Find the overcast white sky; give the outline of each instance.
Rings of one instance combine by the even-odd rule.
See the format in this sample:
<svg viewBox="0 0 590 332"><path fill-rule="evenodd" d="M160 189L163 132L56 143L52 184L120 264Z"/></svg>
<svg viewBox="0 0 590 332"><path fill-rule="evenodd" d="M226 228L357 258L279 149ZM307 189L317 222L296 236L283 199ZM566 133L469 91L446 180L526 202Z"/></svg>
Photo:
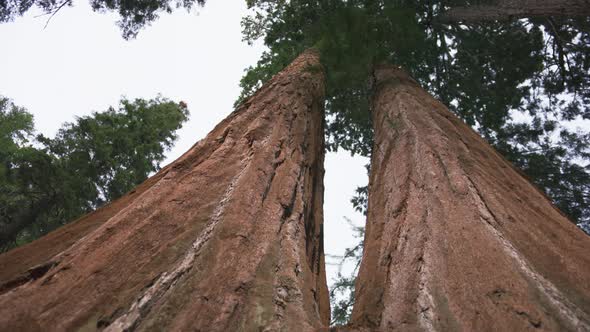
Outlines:
<svg viewBox="0 0 590 332"><path fill-rule="evenodd" d="M230 5L222 1L212 1L191 13L181 10L170 15L164 14L151 26L141 31L137 40L124 41L116 24L117 15L93 13L86 1L77 0L72 8L66 7L56 15L45 30L46 17L35 18L39 13L30 12L14 22L0 25L0 40L2 47L0 54L0 94L10 98L18 105L26 107L34 116L37 130L45 135L53 135L63 122L72 121L75 117L106 109L109 105L116 105L122 96L129 98L153 98L159 93L175 101L184 100L189 104L191 119L179 133L179 139L164 164L171 162L209 132L220 121L232 111L232 105L239 93L238 83L246 67L255 64L263 49L262 45L249 46L241 41L240 18L246 14L245 1L233 1ZM364 166L366 159L357 157L353 158L346 152L327 154L325 185L325 246L327 254L342 255L345 248L353 245L355 241L344 217L349 217L357 224L364 223L364 216L354 212L349 201L357 186L366 184L367 178ZM327 265L329 283L335 276L337 267Z"/></svg>

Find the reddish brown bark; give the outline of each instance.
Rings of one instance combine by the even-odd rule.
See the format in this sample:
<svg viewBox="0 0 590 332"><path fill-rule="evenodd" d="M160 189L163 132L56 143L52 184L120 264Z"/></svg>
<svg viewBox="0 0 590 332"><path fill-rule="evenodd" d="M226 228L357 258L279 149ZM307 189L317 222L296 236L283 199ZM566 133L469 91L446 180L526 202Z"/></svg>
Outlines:
<svg viewBox="0 0 590 332"><path fill-rule="evenodd" d="M456 22L474 23L488 21L503 21L521 18L544 17L565 17L586 16L590 16L590 3L586 0L498 0L495 4L489 5L475 5L467 7L456 7L450 9L439 17L438 21L443 23Z"/></svg>
<svg viewBox="0 0 590 332"><path fill-rule="evenodd" d="M586 331L590 329L590 238L564 217L537 188L528 181L477 134L423 90L403 71L393 67L383 66L376 70L377 88L373 103L375 142L371 164L368 217L363 258L356 286L356 299L351 324L359 329L413 331L522 331L526 330L569 331Z"/></svg>
<svg viewBox="0 0 590 332"><path fill-rule="evenodd" d="M311 330L329 323L329 304L325 278L322 238L323 170L323 104L324 82L317 52L307 51L266 84L253 96L185 154L129 194L112 204L28 245L0 256L0 331L32 330L195 330L199 331L278 330Z"/></svg>

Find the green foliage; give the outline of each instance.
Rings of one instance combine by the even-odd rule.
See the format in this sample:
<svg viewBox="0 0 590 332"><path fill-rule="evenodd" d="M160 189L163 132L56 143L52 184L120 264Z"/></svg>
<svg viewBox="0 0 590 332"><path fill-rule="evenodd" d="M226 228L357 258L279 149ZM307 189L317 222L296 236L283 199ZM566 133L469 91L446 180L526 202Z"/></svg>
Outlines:
<svg viewBox="0 0 590 332"><path fill-rule="evenodd" d="M353 206L356 211L361 213L366 216L367 215L368 201L368 186L360 186L362 187L357 187L355 194L351 199L351 202Z"/></svg>
<svg viewBox="0 0 590 332"><path fill-rule="evenodd" d="M370 155L372 146L372 133L369 103L372 91L372 67L384 61L403 66L428 90L520 167L576 222L586 222L590 204L585 186L590 160L582 151L587 147L586 133L571 132L569 136L575 137L580 147L565 155L560 152L566 140L551 140L552 153L548 153L548 145L543 145L546 153L539 153L535 162L525 145L539 150L538 138L527 136L528 142L514 142L515 130L524 130L520 120L525 115L547 122L546 115L558 122L552 130L542 129L538 137L549 137L564 129L568 121L590 118L590 82L587 74L590 67L590 18L560 19L544 18L469 25L459 24L443 25L436 23L436 17L450 7L483 4L487 1L396 1L390 0L323 1L301 0L291 1L251 0L252 15L243 20L244 39L249 42L262 37L269 48L255 67L249 68L241 83L243 89L242 98L251 94L265 81L285 66L303 50L310 47L319 48L327 76L327 148L332 151L342 147L354 154Z"/></svg>
<svg viewBox="0 0 590 332"><path fill-rule="evenodd" d="M165 150L170 148L177 137L175 132L187 118L187 110L179 107L178 104L158 98L150 101L139 99L134 101L122 100L119 109L110 108L106 111L77 119L75 123L66 123L53 140L40 136L40 141L46 146L51 154L58 158L64 167L75 172L91 182L91 186L99 191L91 196L101 196L108 201L122 195L134 185L146 178L148 174L159 168L159 161L163 160ZM101 205L103 201L91 201L95 205Z"/></svg>
<svg viewBox="0 0 590 332"><path fill-rule="evenodd" d="M280 70L306 48L314 47L320 50L322 62L327 72L327 98L328 130L327 145L330 151L342 147L354 153L369 155L372 143L372 132L370 119L368 115L371 77L374 64L395 59L402 64L413 63L416 53L423 49L425 35L416 18L415 7L408 1L367 2L363 1L319 1L299 0L279 5L273 1L253 1L249 3L254 10L253 14L242 21L245 40L252 42L254 38L264 36L266 45L271 49L264 54L256 67L249 68L241 83L243 90L240 100L254 92L262 83Z"/></svg>
<svg viewBox="0 0 590 332"><path fill-rule="evenodd" d="M344 276L340 273L338 273L337 278L330 290L331 310L332 308L331 317L331 325L346 325L352 313L354 302L354 291L356 275L348 276Z"/></svg>
<svg viewBox="0 0 590 332"><path fill-rule="evenodd" d="M99 12L105 12L114 11L119 13L120 19L118 24L122 31L123 37L126 39L134 38L143 27L150 24L157 19L162 12L171 13L174 8L184 7L189 11L195 4L203 6L206 0L89 0L93 10ZM14 20L16 17L24 15L28 10L35 6L42 10L50 18L60 10L66 6L72 6L73 0L9 0L0 2L0 22L8 22Z"/></svg>
<svg viewBox="0 0 590 332"><path fill-rule="evenodd" d="M0 145L4 148L2 153L13 152L21 144L26 143L30 138L33 132L34 125L33 120L33 116L25 110L15 105L8 99L0 96Z"/></svg>
<svg viewBox="0 0 590 332"><path fill-rule="evenodd" d="M581 132L575 133L563 128L559 128L555 121L534 118L530 124L525 123L513 124L506 126L497 140L496 148L513 163L520 168L541 188L554 200L555 204L573 220L580 224L588 224L590 220L590 211L588 207L590 203L590 166L583 163L590 158L590 134Z"/></svg>
<svg viewBox="0 0 590 332"><path fill-rule="evenodd" d="M44 202L45 193L53 191L47 174L51 174L53 170L51 157L32 146L34 129L33 116L24 109L13 104L8 98L0 97L0 250L7 245L8 241L14 241L13 235L18 231L19 225L25 224L35 212L36 206L41 206Z"/></svg>
<svg viewBox="0 0 590 332"><path fill-rule="evenodd" d="M178 104L159 97L152 100L137 99L133 101L123 99L118 109L110 108L104 112L95 112L90 116L78 118L74 123L66 123L53 139L40 135L34 138L32 116L23 109L15 106L6 98L0 99L0 136L2 140L0 146L1 169L0 182L0 249L6 249L32 240L104 204L121 196L159 169L159 164L164 158L164 152L172 146L176 138L176 132L187 119L188 111L184 103Z"/></svg>
<svg viewBox="0 0 590 332"><path fill-rule="evenodd" d="M529 32L522 24L516 23L508 27L497 25L491 25L469 28L453 28L453 41L447 46L457 52L451 63L447 64L446 85L442 90L448 100L452 101L451 108L469 124L478 127L479 131L484 137L489 138L492 133L501 129L510 119L509 110L520 108L523 98L528 97L529 87L524 83L542 67L542 58L539 50L543 47L543 40L541 30L533 27ZM481 41L482 36L486 36L486 42Z"/></svg>

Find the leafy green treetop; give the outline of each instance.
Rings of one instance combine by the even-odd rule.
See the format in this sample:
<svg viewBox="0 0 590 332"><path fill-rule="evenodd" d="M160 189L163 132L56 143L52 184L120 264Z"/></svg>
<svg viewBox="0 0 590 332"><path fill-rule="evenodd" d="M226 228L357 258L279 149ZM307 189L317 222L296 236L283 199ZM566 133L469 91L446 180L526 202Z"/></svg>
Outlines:
<svg viewBox="0 0 590 332"><path fill-rule="evenodd" d="M14 119L10 121L1 121L9 125L0 127L0 135L3 139L0 146L0 159L2 166L0 178L0 248L6 248L29 241L92 210L123 195L160 168L160 163L165 157L164 152L171 148L177 137L176 132L188 118L188 110L183 102L178 104L159 97L151 100L137 99L132 101L123 99L118 107L76 119L74 123L66 123L53 139L40 135L34 138L32 116L23 109L15 106L6 98L1 99L0 108L1 119Z"/></svg>

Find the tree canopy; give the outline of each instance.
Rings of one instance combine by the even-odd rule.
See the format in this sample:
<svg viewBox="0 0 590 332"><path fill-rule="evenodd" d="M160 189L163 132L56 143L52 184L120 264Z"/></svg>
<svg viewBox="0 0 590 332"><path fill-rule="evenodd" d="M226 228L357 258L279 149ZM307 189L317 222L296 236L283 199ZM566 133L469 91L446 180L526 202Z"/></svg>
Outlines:
<svg viewBox="0 0 590 332"><path fill-rule="evenodd" d="M125 39L135 38L140 30L144 27L157 19L162 12L171 13L173 9L182 7L189 10L195 5L204 5L205 0L90 0L90 4L93 10L99 12L117 12L120 17L118 24ZM23 15L33 7L37 7L48 16L48 21L64 7L73 5L73 0L9 0L0 2L0 23L12 21L17 17Z"/></svg>
<svg viewBox="0 0 590 332"><path fill-rule="evenodd" d="M77 118L75 122L64 124L55 137L49 138L43 135L35 135L33 116L24 109L13 104L8 98L2 97L0 103L0 247L4 250L18 244L25 243L98 207L121 196L143 181L153 172L160 168L160 163L165 157L164 152L171 147L177 137L176 132L188 118L188 111L184 103L178 104L160 97L151 100L137 99L133 101L122 99L118 108L111 107L103 112L95 112L89 116Z"/></svg>
<svg viewBox="0 0 590 332"><path fill-rule="evenodd" d="M244 40L251 42L262 37L268 49L256 66L250 67L242 80L243 97L247 96L303 50L314 46L321 51L328 78L326 107L328 115L327 137L329 150L343 149L369 156L372 146L369 102L371 95L373 66L382 62L393 63L404 67L431 93L441 100L522 170L553 199L556 204L576 223L587 224L590 220L589 133L578 130L575 126L589 119L590 85L587 74L590 67L590 19L586 17L541 17L513 20L442 24L437 18L456 6L468 6L482 3L475 1L337 1L274 1L249 1L252 14L243 20Z"/></svg>
<svg viewBox="0 0 590 332"><path fill-rule="evenodd" d="M552 197L556 204L575 221L587 225L590 220L588 134L575 129L575 124L590 119L590 82L587 74L589 69L590 19L583 15L556 15L554 11L543 15L542 8L527 8L535 2L525 2L519 7L517 17L505 11L506 3L482 0L439 0L433 1L381 0L327 1L297 0L293 1L247 0L252 15L243 18L244 40L251 42L262 37L268 48L257 65L249 68L241 83L243 90L240 100L254 92L258 87L308 47L315 47L321 50L328 77L327 109L328 113L328 148L333 151L339 147L368 156L372 147L369 108L373 65L384 61L405 67L420 83L481 134L510 160L517 165ZM156 19L160 13L205 4L204 0L167 0L131 1L90 0L95 11L117 11L121 17L119 24L125 38L134 38L143 27ZM51 17L63 7L72 5L72 0L28 1L15 0L0 3L0 22L10 21L36 6ZM497 7L493 19L478 11L490 11ZM468 11L470 16L461 18L461 13Z"/></svg>

